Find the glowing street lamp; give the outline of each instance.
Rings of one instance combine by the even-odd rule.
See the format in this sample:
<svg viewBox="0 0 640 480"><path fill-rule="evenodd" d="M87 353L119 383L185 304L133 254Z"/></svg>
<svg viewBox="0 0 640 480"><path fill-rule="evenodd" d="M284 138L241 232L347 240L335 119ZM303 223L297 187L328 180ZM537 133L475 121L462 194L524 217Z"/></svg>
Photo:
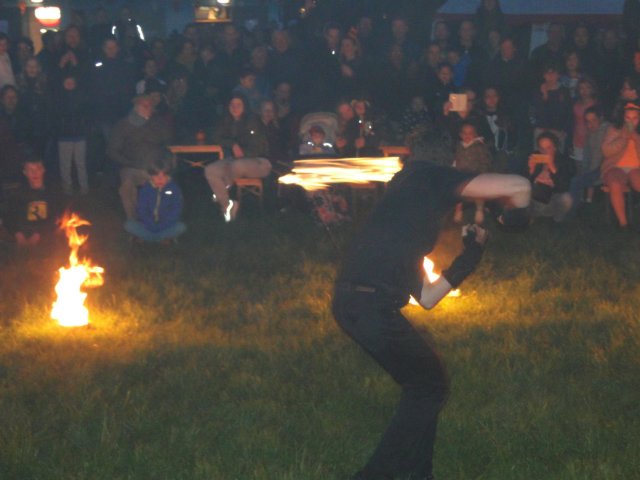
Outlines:
<svg viewBox="0 0 640 480"><path fill-rule="evenodd" d="M61 18L61 11L59 7L51 6L39 6L34 11L34 16L43 27L51 28L59 26Z"/></svg>

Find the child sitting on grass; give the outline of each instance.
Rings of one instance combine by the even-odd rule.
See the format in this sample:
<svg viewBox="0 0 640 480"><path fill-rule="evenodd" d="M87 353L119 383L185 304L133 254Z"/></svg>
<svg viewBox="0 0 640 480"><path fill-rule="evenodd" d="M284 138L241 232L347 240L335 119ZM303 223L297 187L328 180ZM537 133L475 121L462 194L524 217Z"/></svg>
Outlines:
<svg viewBox="0 0 640 480"><path fill-rule="evenodd" d="M9 216L7 226L19 247L27 247L42 244L44 240L49 240L55 230L55 216L57 209L52 195L45 187L44 181L45 169L42 159L35 157L29 157L24 163L23 172L28 184L21 187L9 201Z"/></svg>
<svg viewBox="0 0 640 480"><path fill-rule="evenodd" d="M183 205L183 197L180 187L172 179L170 174L171 164L165 156L157 161L147 170L150 176L150 180L142 186L139 192L136 208L136 220L127 220L124 226L125 230L136 238L142 241L168 243L174 240L186 230L185 224L180 221Z"/></svg>

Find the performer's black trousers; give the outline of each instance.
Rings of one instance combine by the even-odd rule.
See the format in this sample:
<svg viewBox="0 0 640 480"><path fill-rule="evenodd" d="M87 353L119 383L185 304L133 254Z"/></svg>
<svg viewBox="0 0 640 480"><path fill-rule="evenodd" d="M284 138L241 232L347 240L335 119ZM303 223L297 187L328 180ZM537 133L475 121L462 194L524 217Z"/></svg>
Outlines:
<svg viewBox="0 0 640 480"><path fill-rule="evenodd" d="M408 475L412 478L427 478L431 474L433 450L438 414L446 399L448 392L448 380L443 363L436 352L404 317L399 310L400 306L387 296L374 292L345 291L338 285L333 304L333 313L339 325L357 343L402 387L402 395L394 416L363 471L365 479L387 479L399 475Z"/></svg>

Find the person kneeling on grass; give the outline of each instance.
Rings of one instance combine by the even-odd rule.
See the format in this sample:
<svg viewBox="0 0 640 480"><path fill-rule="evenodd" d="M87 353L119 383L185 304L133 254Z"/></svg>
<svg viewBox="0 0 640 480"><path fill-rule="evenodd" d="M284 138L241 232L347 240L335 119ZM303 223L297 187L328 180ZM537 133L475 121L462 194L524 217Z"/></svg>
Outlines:
<svg viewBox="0 0 640 480"><path fill-rule="evenodd" d="M537 139L538 152L529 156L529 171L532 184L532 216L537 217L552 217L555 223L562 223L572 206L572 199L569 193L570 181L576 172L575 163L572 159L560 153L560 141L554 133L546 131L539 135Z"/></svg>
<svg viewBox="0 0 640 480"><path fill-rule="evenodd" d="M333 313L339 326L402 387L402 395L395 414L372 456L362 470L354 476L353 480L390 480L396 478L432 480L432 459L438 415L448 395L449 383L442 360L434 348L402 314L401 308L407 304L411 294L425 308L430 309L474 271L481 258L487 238L487 232L475 224L464 229L462 252L436 282L431 283L422 269L423 258L434 249L444 218L462 200L499 200L505 203L506 209L499 220L503 225L519 227L527 224L531 189L529 181L517 175L464 173L447 166L451 164L451 147L440 132L427 131L410 140L411 155L402 170L391 179L383 196L346 254L336 283L333 304Z"/></svg>
<svg viewBox="0 0 640 480"><path fill-rule="evenodd" d="M177 183L170 176L170 164L165 157L157 161L147 171L151 179L143 185L139 192L136 207L136 213L137 219L128 219L124 226L125 230L136 238L149 242L168 242L174 240L186 230L185 224L180 221L183 205L183 198L181 190Z"/></svg>

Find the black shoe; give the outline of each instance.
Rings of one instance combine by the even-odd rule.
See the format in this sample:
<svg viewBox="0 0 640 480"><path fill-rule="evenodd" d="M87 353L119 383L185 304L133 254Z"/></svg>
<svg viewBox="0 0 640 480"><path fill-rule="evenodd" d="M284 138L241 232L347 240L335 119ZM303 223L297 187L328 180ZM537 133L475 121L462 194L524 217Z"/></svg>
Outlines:
<svg viewBox="0 0 640 480"><path fill-rule="evenodd" d="M418 476L412 475L411 475L405 480L434 480L435 477L431 474L429 474L425 476L423 475Z"/></svg>
<svg viewBox="0 0 640 480"><path fill-rule="evenodd" d="M393 477L376 475L372 476L364 473L364 471L359 471L350 479L353 480L393 480Z"/></svg>

